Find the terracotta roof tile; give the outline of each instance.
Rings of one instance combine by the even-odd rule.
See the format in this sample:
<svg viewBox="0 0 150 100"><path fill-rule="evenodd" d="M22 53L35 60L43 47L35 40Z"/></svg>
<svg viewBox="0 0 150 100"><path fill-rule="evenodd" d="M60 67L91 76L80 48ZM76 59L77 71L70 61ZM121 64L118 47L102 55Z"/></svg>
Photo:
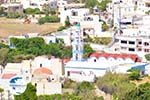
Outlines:
<svg viewBox="0 0 150 100"><path fill-rule="evenodd" d="M5 73L2 75L2 79L9 79L16 75L15 73Z"/></svg>
<svg viewBox="0 0 150 100"><path fill-rule="evenodd" d="M141 59L135 54L118 54L104 53L93 53L89 56L92 57L96 57L97 58L101 57L110 58L111 57L117 59L117 58L121 58L125 59L129 58L136 62L141 62Z"/></svg>
<svg viewBox="0 0 150 100"><path fill-rule="evenodd" d="M52 71L49 69L44 67L40 67L42 68L35 69L33 73L34 74L47 74L52 75Z"/></svg>

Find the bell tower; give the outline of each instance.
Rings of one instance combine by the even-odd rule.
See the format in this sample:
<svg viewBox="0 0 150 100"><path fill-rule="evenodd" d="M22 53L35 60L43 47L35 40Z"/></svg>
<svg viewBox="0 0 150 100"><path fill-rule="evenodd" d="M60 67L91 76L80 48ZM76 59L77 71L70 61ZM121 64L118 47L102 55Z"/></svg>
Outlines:
<svg viewBox="0 0 150 100"><path fill-rule="evenodd" d="M72 45L72 60L76 61L80 61L83 60L83 32L81 32L80 24L76 24L76 25L72 27L71 31Z"/></svg>

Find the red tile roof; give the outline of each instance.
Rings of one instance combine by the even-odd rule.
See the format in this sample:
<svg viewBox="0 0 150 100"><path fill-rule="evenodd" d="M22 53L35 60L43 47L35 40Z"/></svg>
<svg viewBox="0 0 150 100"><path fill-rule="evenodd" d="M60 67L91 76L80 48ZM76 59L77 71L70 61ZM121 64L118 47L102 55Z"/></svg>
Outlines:
<svg viewBox="0 0 150 100"><path fill-rule="evenodd" d="M111 57L116 59L119 58L127 59L128 58L132 59L134 62L141 62L141 59L135 54L118 54L104 53L93 53L89 56L92 57L96 57L97 58L101 57L110 58Z"/></svg>
<svg viewBox="0 0 150 100"><path fill-rule="evenodd" d="M2 75L2 79L9 79L16 75L15 73L5 73Z"/></svg>
<svg viewBox="0 0 150 100"><path fill-rule="evenodd" d="M52 75L52 71L50 69L43 67L37 69L32 73L35 74L47 74Z"/></svg>

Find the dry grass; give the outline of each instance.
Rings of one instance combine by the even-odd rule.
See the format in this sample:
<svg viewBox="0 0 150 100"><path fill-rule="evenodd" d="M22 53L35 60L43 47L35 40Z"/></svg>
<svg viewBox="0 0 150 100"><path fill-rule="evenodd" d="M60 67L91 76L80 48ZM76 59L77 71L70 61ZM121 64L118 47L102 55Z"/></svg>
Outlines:
<svg viewBox="0 0 150 100"><path fill-rule="evenodd" d="M146 76L148 77L144 77L137 81L136 80L134 81L130 81L136 84L137 86L141 84L148 83L146 82L150 83L150 76Z"/></svg>
<svg viewBox="0 0 150 100"><path fill-rule="evenodd" d="M0 37L8 37L10 35L15 35L29 33L37 33L44 34L55 31L59 28L58 27L62 26L61 25L60 23L52 23L40 25L32 23L30 24L24 24L18 20L16 19L10 19L4 18L0 18Z"/></svg>

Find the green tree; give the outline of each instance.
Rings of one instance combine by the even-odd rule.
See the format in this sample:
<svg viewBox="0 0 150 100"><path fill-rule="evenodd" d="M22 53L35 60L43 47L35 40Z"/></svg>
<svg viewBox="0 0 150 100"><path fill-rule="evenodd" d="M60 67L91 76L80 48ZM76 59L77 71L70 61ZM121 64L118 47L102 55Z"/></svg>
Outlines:
<svg viewBox="0 0 150 100"><path fill-rule="evenodd" d="M39 8L35 8L33 13L31 14L40 14L41 12Z"/></svg>
<svg viewBox="0 0 150 100"><path fill-rule="evenodd" d="M8 55L9 49L7 48L1 48L0 51L1 52L0 55L0 65L5 66L7 62Z"/></svg>
<svg viewBox="0 0 150 100"><path fill-rule="evenodd" d="M145 83L143 84L142 84L135 88L134 90L128 91L128 94L127 92L125 97L126 99L124 100L150 100L150 83Z"/></svg>
<svg viewBox="0 0 150 100"><path fill-rule="evenodd" d="M51 7L49 12L51 15L55 15L56 14L56 10L52 8Z"/></svg>
<svg viewBox="0 0 150 100"><path fill-rule="evenodd" d="M52 23L59 22L61 20L57 17L59 16L47 16L40 18L38 21L38 22L40 25L46 23Z"/></svg>
<svg viewBox="0 0 150 100"><path fill-rule="evenodd" d="M139 80L140 76L140 70L134 69L132 69L128 72L130 72L129 75L129 79L134 80Z"/></svg>
<svg viewBox="0 0 150 100"><path fill-rule="evenodd" d="M112 0L102 0L99 4L98 2L98 7L99 7L101 11L105 11L107 7L107 4Z"/></svg>
<svg viewBox="0 0 150 100"><path fill-rule="evenodd" d="M0 97L1 99L0 100L3 100L2 96L2 92L4 92L4 89L0 88Z"/></svg>
<svg viewBox="0 0 150 100"><path fill-rule="evenodd" d="M4 12L4 8L2 7L0 7L0 16L3 16L1 17L8 15L6 14L8 13Z"/></svg>
<svg viewBox="0 0 150 100"><path fill-rule="evenodd" d="M90 44L85 44L84 47L84 53L83 57L87 58L91 53L96 52L91 48Z"/></svg>
<svg viewBox="0 0 150 100"><path fill-rule="evenodd" d="M95 96L95 92L94 89L95 91L94 84L89 82L84 81L80 83L79 82L75 90L75 95L79 96L81 99L82 100L96 100L97 98L96 94Z"/></svg>
<svg viewBox="0 0 150 100"><path fill-rule="evenodd" d="M144 13L148 15L150 14L150 10L146 12Z"/></svg>
<svg viewBox="0 0 150 100"><path fill-rule="evenodd" d="M104 22L103 21L102 27L102 31L108 31L109 30L109 26Z"/></svg>
<svg viewBox="0 0 150 100"><path fill-rule="evenodd" d="M107 44L111 43L112 39L111 37L96 37L90 38L92 37L87 37L86 41L92 43L94 43L104 45L109 45Z"/></svg>
<svg viewBox="0 0 150 100"><path fill-rule="evenodd" d="M106 94L110 94L114 96L116 96L114 97L119 99L117 100L126 100L125 98L125 94L129 91L130 91L135 88L135 86L132 82L131 84L130 81L127 75L123 74L120 74L108 72L102 77L99 77L96 83L96 84L100 90L104 91Z"/></svg>
<svg viewBox="0 0 150 100"><path fill-rule="evenodd" d="M42 9L45 15L48 16L50 13L50 8L48 4L44 4Z"/></svg>
<svg viewBox="0 0 150 100"><path fill-rule="evenodd" d="M27 87L25 91L25 92L20 95L14 95L14 99L17 100L37 100L36 90L35 86L33 86L30 82L29 84L28 82Z"/></svg>
<svg viewBox="0 0 150 100"><path fill-rule="evenodd" d="M31 9L33 8L26 8L28 9L24 9L24 13L27 14L31 14L32 15L37 14L41 14L41 12L39 8Z"/></svg>
<svg viewBox="0 0 150 100"><path fill-rule="evenodd" d="M57 30L57 31L61 31L67 28L64 26L60 26Z"/></svg>
<svg viewBox="0 0 150 100"><path fill-rule="evenodd" d="M71 25L70 22L68 15L65 21L65 26L68 27Z"/></svg>
<svg viewBox="0 0 150 100"><path fill-rule="evenodd" d="M14 13L12 12L8 12L7 14L7 18L17 18L21 17L21 14L17 13L19 12Z"/></svg>
<svg viewBox="0 0 150 100"><path fill-rule="evenodd" d="M145 57L147 61L150 61L150 54L146 54Z"/></svg>
<svg viewBox="0 0 150 100"><path fill-rule="evenodd" d="M92 8L97 5L98 1L97 3L97 0L85 0L85 3L86 7L91 8Z"/></svg>
<svg viewBox="0 0 150 100"><path fill-rule="evenodd" d="M3 48L9 48L9 46L2 43L0 43L0 49Z"/></svg>

